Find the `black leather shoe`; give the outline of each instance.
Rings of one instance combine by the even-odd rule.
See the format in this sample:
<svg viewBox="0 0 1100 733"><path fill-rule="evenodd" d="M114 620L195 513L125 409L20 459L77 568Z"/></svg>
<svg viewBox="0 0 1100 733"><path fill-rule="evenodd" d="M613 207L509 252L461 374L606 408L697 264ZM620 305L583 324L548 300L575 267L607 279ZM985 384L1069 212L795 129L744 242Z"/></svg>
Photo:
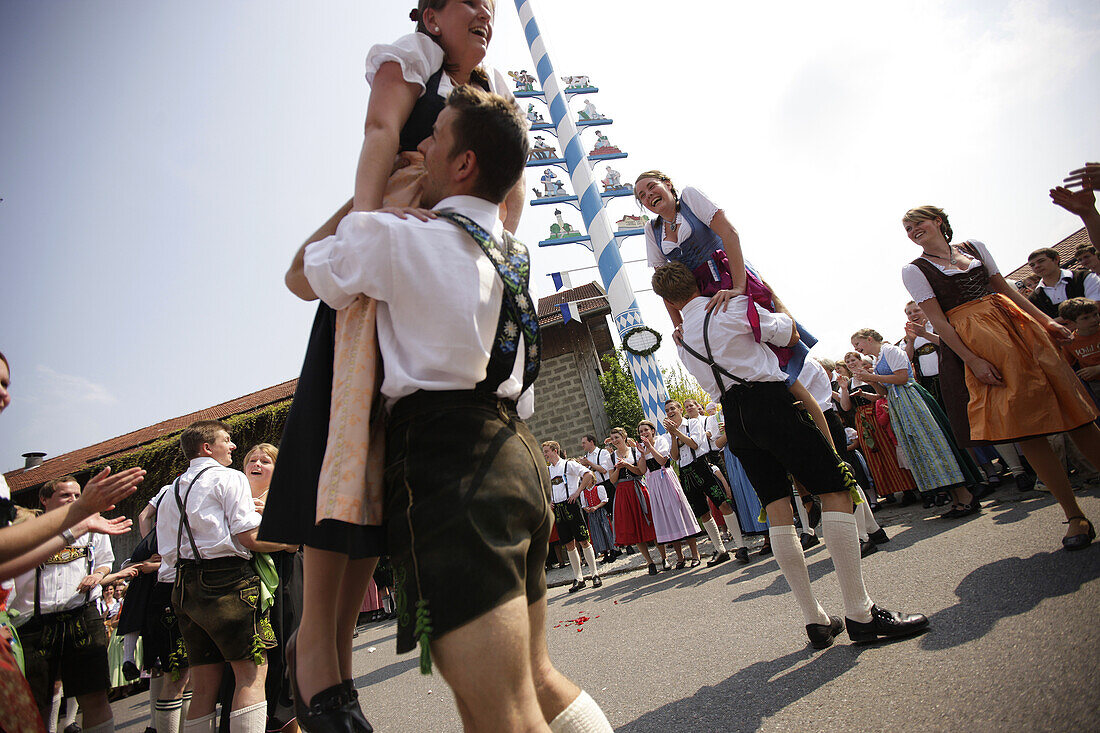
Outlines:
<svg viewBox="0 0 1100 733"><path fill-rule="evenodd" d="M710 560L707 561L707 565L708 567L717 565L725 562L729 560L730 556L728 552L724 552L722 553L715 553Z"/></svg>
<svg viewBox="0 0 1100 733"><path fill-rule="evenodd" d="M602 587L603 583L602 578L598 575L594 575L592 579L592 588L598 588Z"/></svg>
<svg viewBox="0 0 1100 733"><path fill-rule="evenodd" d="M816 649L823 649L827 648L833 644L835 637L839 635L844 628L844 624L842 620L839 616L830 616L830 624L810 624L806 625L806 630L812 647Z"/></svg>
<svg viewBox="0 0 1100 733"><path fill-rule="evenodd" d="M940 492L935 495L935 506L944 506L951 502L951 496L946 492Z"/></svg>
<svg viewBox="0 0 1100 733"><path fill-rule="evenodd" d="M586 583L583 579L578 581L574 581L572 585L568 590L569 593L574 593L586 587Z"/></svg>
<svg viewBox="0 0 1100 733"><path fill-rule="evenodd" d="M653 575L657 575L658 571L656 565L652 563L648 563L648 574L652 576Z"/></svg>
<svg viewBox="0 0 1100 733"><path fill-rule="evenodd" d="M929 623L927 617L921 614L903 614L882 609L873 604L871 611L872 619L869 623L856 622L849 618L845 619L848 635L853 642L859 643L872 642L883 639L904 637L918 633L926 629Z"/></svg>
<svg viewBox="0 0 1100 733"><path fill-rule="evenodd" d="M905 490L903 494L901 502L900 501L901 506L908 506L920 500L915 490Z"/></svg>
<svg viewBox="0 0 1100 733"><path fill-rule="evenodd" d="M869 534L869 539L876 544L883 544L890 541L890 539L885 532L883 528L880 528L874 532Z"/></svg>
<svg viewBox="0 0 1100 733"><path fill-rule="evenodd" d="M923 492L921 496L922 502L922 508L927 509L932 508L937 505L937 496L930 492Z"/></svg>
<svg viewBox="0 0 1100 733"><path fill-rule="evenodd" d="M125 679L129 681L134 681L140 677L140 671L134 662L127 660L122 664L122 673Z"/></svg>
<svg viewBox="0 0 1100 733"><path fill-rule="evenodd" d="M359 701L359 697L352 680L346 678L342 683L351 703L351 710L352 716L356 722L360 726L358 729L359 733L373 733L373 728L363 713Z"/></svg>
<svg viewBox="0 0 1100 733"><path fill-rule="evenodd" d="M1096 539L1096 531L1091 522L1082 516L1073 516L1066 523L1078 519L1083 519L1088 525L1088 532L1062 538L1062 543L1065 550L1070 551L1075 551L1083 549L1090 545L1092 541Z"/></svg>
<svg viewBox="0 0 1100 733"><path fill-rule="evenodd" d="M1014 476L1014 480L1018 491L1022 492L1031 491L1037 478L1025 472Z"/></svg>
<svg viewBox="0 0 1100 733"><path fill-rule="evenodd" d="M822 511L820 502L812 499L808 502L804 501L804 505L807 510L807 518L810 528L816 527L819 523L821 519L821 513Z"/></svg>
<svg viewBox="0 0 1100 733"><path fill-rule="evenodd" d="M357 702L350 697L344 681L323 690L312 697L306 713L297 717L298 726L308 733L371 733L373 729L363 715Z"/></svg>
<svg viewBox="0 0 1100 733"><path fill-rule="evenodd" d="M750 563L750 559L748 551L746 547L740 547L735 550L734 555L735 559L742 564L746 564Z"/></svg>
<svg viewBox="0 0 1100 733"><path fill-rule="evenodd" d="M770 541L766 540L759 550L758 553L759 556L767 556L773 553L772 547Z"/></svg>
<svg viewBox="0 0 1100 733"><path fill-rule="evenodd" d="M809 549L819 544L820 544L820 539L814 534L807 533L803 532L800 537L800 542L804 551Z"/></svg>
<svg viewBox="0 0 1100 733"><path fill-rule="evenodd" d="M878 547L873 541L869 540L866 541L860 540L860 552L861 558L864 558L871 554L878 551Z"/></svg>

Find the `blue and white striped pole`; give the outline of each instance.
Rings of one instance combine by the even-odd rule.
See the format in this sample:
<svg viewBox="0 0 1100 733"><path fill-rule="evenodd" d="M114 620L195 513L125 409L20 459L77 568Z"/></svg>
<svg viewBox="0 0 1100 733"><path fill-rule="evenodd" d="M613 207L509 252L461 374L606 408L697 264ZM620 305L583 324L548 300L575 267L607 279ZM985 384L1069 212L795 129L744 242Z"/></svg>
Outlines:
<svg viewBox="0 0 1100 733"><path fill-rule="evenodd" d="M530 0L515 0L516 5L544 96L562 148L573 188L578 197L583 220L608 298L615 324L621 338L644 323L615 240L613 230L576 127L572 118L563 89L546 50L532 10ZM667 394L655 357L651 354L640 358L626 351L628 360L645 416L656 424L659 432L663 432L664 404Z"/></svg>

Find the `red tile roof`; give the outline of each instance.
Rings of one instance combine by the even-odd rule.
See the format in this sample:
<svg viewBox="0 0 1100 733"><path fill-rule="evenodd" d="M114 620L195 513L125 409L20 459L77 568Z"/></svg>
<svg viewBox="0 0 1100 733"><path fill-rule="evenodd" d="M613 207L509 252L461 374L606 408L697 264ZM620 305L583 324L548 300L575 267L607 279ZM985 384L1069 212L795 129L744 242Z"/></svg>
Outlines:
<svg viewBox="0 0 1100 733"><path fill-rule="evenodd" d="M610 313L610 306L603 288L594 281L571 289L560 291L554 294L540 299L538 305L538 315L540 327L563 323L563 317L559 305L572 301L578 301L578 311L582 318L589 316L606 314Z"/></svg>
<svg viewBox="0 0 1100 733"><path fill-rule="evenodd" d="M42 483L50 479L79 472L107 457L122 454L166 436L181 431L188 425L196 420L221 419L247 412L291 398L297 385L297 378L202 410L158 423L117 437L46 460L39 466L29 470L20 468L3 474L13 493Z"/></svg>
<svg viewBox="0 0 1100 733"><path fill-rule="evenodd" d="M1063 268L1070 269L1076 262L1074 255L1078 246L1092 244L1085 228L1082 228L1052 246L1058 252ZM1003 277L1007 279L1022 280L1033 274L1032 269L1025 263Z"/></svg>

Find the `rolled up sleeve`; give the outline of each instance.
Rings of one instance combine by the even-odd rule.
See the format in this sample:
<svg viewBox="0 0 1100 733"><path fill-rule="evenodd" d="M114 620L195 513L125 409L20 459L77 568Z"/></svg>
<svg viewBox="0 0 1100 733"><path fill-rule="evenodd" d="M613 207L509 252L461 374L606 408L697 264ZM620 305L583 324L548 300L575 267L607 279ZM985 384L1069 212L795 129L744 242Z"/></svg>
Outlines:
<svg viewBox="0 0 1100 733"><path fill-rule="evenodd" d="M366 212L351 212L341 221L335 234L307 246L304 255L304 273L312 289L323 302L337 310L348 305L361 293L380 300L387 300L390 292L392 266L390 257L391 245L388 229L381 217L389 215Z"/></svg>
<svg viewBox="0 0 1100 733"><path fill-rule="evenodd" d="M774 313L768 311L756 304L760 319L761 340L780 346L785 346L789 343L792 336L794 325L793 319L783 313L778 312Z"/></svg>

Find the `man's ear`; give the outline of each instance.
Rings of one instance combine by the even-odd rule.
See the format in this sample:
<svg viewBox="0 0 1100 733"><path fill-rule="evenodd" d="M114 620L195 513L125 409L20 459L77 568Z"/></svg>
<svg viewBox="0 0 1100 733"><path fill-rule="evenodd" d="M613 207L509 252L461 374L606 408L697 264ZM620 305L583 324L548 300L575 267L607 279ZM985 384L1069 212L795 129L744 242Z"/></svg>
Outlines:
<svg viewBox="0 0 1100 733"><path fill-rule="evenodd" d="M452 170L455 182L464 184L476 182L478 172L478 164L476 155L473 150L468 149L458 154L452 162L454 166Z"/></svg>

